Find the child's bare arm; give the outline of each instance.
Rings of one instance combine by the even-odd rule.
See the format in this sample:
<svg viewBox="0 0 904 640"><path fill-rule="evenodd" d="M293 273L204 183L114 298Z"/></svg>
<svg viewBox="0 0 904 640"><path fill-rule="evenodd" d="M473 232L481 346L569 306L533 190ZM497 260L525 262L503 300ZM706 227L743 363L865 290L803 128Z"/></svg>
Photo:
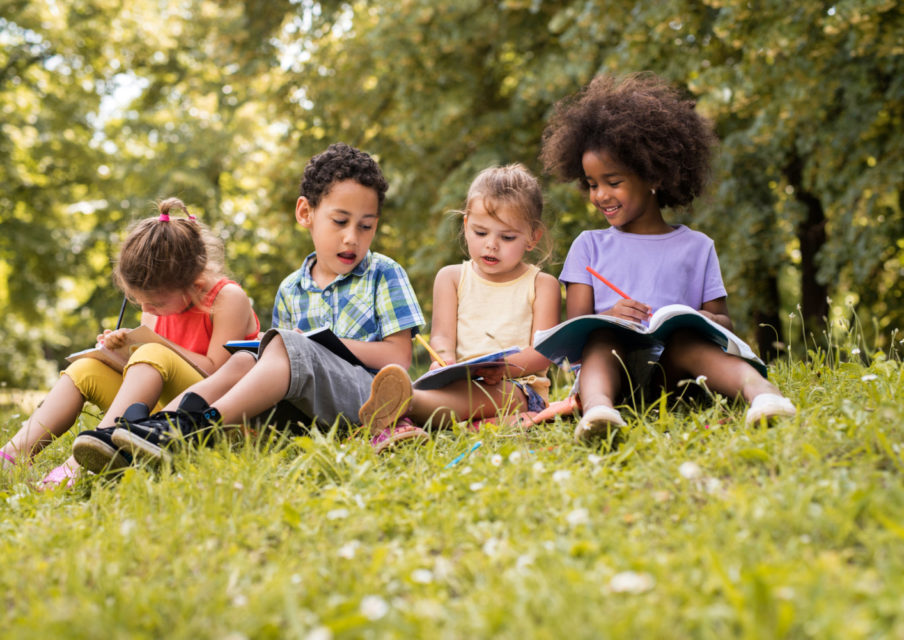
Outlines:
<svg viewBox="0 0 904 640"><path fill-rule="evenodd" d="M441 269L435 278L433 294L433 311L430 338L430 345L447 365L456 362L457 328L458 301L457 294L457 287L460 280L462 265L450 265Z"/></svg>
<svg viewBox="0 0 904 640"><path fill-rule="evenodd" d="M536 294L533 306L533 320L531 330L531 337L536 331L551 328L560 322L561 312L561 288L557 279L548 274L542 273L537 275L536 286ZM545 370L550 365L550 361L530 347L506 359L508 363L515 365L515 371L509 372L514 375L529 374Z"/></svg>
<svg viewBox="0 0 904 640"><path fill-rule="evenodd" d="M387 336L382 340L367 342L342 338L343 343L368 367L372 369L379 369L390 364L396 364L406 369L411 366L412 346L411 330L407 329Z"/></svg>
<svg viewBox="0 0 904 640"><path fill-rule="evenodd" d="M726 297L722 297L703 303L699 312L715 322L728 329L733 331L733 324L730 318L727 303Z"/></svg>
<svg viewBox="0 0 904 640"><path fill-rule="evenodd" d="M579 283L568 283L566 291L566 310L568 319L583 315L587 315L595 313L593 289L590 285ZM603 314L639 322L644 321L649 315L651 308L644 303L631 299L621 299L611 308Z"/></svg>

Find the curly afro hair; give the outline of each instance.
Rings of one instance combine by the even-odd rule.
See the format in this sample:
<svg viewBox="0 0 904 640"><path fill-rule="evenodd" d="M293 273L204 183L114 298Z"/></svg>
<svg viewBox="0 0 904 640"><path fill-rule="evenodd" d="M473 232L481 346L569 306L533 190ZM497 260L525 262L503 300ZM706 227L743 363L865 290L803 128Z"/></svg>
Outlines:
<svg viewBox="0 0 904 640"><path fill-rule="evenodd" d="M717 142L711 123L694 110L695 102L681 98L677 91L659 76L649 73L629 75L621 79L600 75L578 93L558 102L544 133L540 157L546 171L563 182L578 181L583 190L588 189L581 158L588 151L606 151L618 162L644 180L655 185L659 204L663 207L688 205L701 193L709 177L711 154Z"/></svg>
<svg viewBox="0 0 904 640"><path fill-rule="evenodd" d="M353 180L365 187L374 188L378 197L378 213L381 211L388 185L376 161L368 154L344 143L334 143L321 153L311 158L306 167L300 184L299 195L306 198L315 209L328 193L333 185L345 180Z"/></svg>

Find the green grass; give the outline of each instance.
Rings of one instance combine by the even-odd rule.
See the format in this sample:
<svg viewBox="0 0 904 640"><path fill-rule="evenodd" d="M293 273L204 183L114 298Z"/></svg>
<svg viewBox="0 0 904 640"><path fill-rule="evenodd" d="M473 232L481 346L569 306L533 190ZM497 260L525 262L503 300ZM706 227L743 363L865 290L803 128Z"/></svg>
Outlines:
<svg viewBox="0 0 904 640"><path fill-rule="evenodd" d="M0 477L0 593L4 594L0 635L19 638L79 637L342 638L362 637L645 638L875 638L904 636L904 493L900 447L904 430L902 367L897 360L826 365L822 356L811 354L810 362L780 362L770 375L800 408L800 416L771 429L743 427L743 407L721 401L701 409L651 407L631 419L626 441L610 453L572 445L570 420L522 434L509 430L441 433L428 446L377 459L365 442L320 435L267 444L248 442L178 455L173 470L131 469L118 482L91 476L72 489L42 494L30 488L43 473L66 457L73 437L68 434L37 459L34 469L16 469ZM23 416L8 406L0 416L4 439L16 429ZM482 446L450 469L446 464L480 439Z"/></svg>

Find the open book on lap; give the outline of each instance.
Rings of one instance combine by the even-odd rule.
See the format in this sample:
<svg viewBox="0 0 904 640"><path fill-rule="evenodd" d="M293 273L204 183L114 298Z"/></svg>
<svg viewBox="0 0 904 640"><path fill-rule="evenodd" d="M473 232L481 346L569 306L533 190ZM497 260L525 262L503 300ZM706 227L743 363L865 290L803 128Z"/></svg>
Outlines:
<svg viewBox="0 0 904 640"><path fill-rule="evenodd" d="M65 358L70 363L83 358L91 358L99 360L118 372L122 373L132 353L142 344L153 343L164 345L174 351L178 355L196 371L204 377L208 375L205 371L184 357L173 342L156 333L147 326L142 325L130 330L126 333L126 343L117 349L111 349L102 346L98 346L71 354Z"/></svg>
<svg viewBox="0 0 904 640"><path fill-rule="evenodd" d="M506 365L505 358L520 352L520 348L514 347L507 349L476 357L428 371L413 382L413 388L421 390L428 390L439 389L459 380L476 377L474 372L485 368L499 368L513 365Z"/></svg>
<svg viewBox="0 0 904 640"><path fill-rule="evenodd" d="M732 332L687 305L674 304L665 306L657 310L650 319L649 326L615 317L595 314L578 316L549 329L535 332L533 348L560 366L566 360L572 364L580 362L585 344L590 334L597 329L607 328L620 334L626 346L639 347L663 344L675 330L686 329L694 331L718 344L725 352L742 358L747 361L765 377L767 367L745 342Z"/></svg>
<svg viewBox="0 0 904 640"><path fill-rule="evenodd" d="M336 355L342 358L351 364L365 368L369 368L354 355L354 354L329 327L322 327L304 333L305 336L329 350ZM260 340L237 340L224 343L224 348L231 353L243 350L254 351L256 354L260 345Z"/></svg>

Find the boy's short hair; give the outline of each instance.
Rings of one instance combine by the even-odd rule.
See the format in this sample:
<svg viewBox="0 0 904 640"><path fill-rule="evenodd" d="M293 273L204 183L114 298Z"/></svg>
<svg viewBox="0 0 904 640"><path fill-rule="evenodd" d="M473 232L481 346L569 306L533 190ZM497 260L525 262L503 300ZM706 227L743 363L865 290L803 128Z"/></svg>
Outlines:
<svg viewBox="0 0 904 640"><path fill-rule="evenodd" d="M330 190L333 185L344 180L353 180L365 187L374 189L378 197L378 215L381 211L388 185L377 163L369 154L343 143L334 143L321 153L312 157L305 168L298 195L306 198L312 207L317 207Z"/></svg>

